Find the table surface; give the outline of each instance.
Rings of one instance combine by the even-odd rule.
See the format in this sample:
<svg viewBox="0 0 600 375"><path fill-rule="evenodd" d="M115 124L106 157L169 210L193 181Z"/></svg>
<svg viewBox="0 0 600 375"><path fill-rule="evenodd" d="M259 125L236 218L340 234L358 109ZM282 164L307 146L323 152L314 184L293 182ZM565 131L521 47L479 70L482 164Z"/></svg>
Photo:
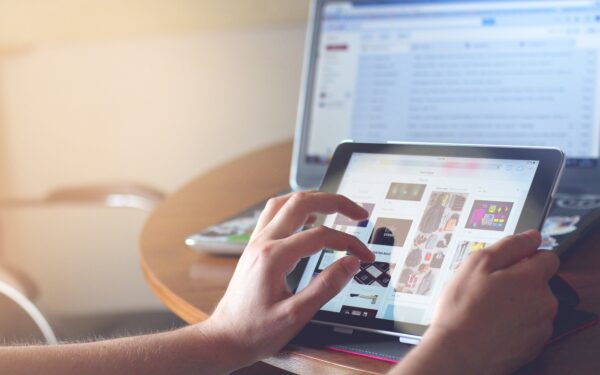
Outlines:
<svg viewBox="0 0 600 375"><path fill-rule="evenodd" d="M185 247L184 240L187 235L234 215L244 209L287 189L291 154L291 141L256 151L220 166L196 178L169 197L150 215L142 231L140 242L141 265L149 286L165 305L188 323L194 323L204 320L211 312L223 294L237 262L237 258L218 257L198 254ZM536 374L597 373L600 369L600 324L548 346L537 360L523 372ZM330 351L298 346L290 346L264 362L295 373L323 372L341 374L368 373L385 373L392 365L381 361ZM595 246L600 240L600 231L595 231L587 237L579 250L562 264L560 273L577 291L581 298L580 308L600 313L600 250Z"/></svg>

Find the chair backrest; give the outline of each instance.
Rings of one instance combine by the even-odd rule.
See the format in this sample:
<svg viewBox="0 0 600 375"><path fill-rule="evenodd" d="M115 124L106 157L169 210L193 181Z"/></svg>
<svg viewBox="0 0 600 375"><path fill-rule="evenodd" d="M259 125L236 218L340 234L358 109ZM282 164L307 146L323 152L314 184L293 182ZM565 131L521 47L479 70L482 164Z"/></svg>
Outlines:
<svg viewBox="0 0 600 375"><path fill-rule="evenodd" d="M0 199L0 208L13 209L51 205L81 205L90 204L111 207L140 209L148 212L153 210L165 197L164 193L154 188L134 183L114 183L112 184L73 186L55 189L42 198L22 199ZM23 280L27 281L28 277L21 278L13 272L3 272L5 267L0 267L0 294L9 300L31 319L48 344L53 344L57 342L56 337L48 322L37 307L29 300L35 297L35 285L31 282L22 282ZM0 266L2 260L0 252Z"/></svg>
<svg viewBox="0 0 600 375"><path fill-rule="evenodd" d="M164 193L154 188L139 184L131 183L96 185L71 187L55 189L46 196L45 203L62 204L100 204L112 207L134 208L149 211L155 208L165 197Z"/></svg>
<svg viewBox="0 0 600 375"><path fill-rule="evenodd" d="M25 295L15 287L7 282L0 279L0 294L12 302L24 313L28 316L35 325L48 344L57 344L58 342L56 337L49 323L48 322L39 310Z"/></svg>

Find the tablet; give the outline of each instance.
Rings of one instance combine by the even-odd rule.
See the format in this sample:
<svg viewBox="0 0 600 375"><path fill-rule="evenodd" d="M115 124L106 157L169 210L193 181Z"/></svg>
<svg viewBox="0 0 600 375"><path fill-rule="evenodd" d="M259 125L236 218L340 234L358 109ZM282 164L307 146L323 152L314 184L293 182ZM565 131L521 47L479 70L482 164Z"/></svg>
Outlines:
<svg viewBox="0 0 600 375"><path fill-rule="evenodd" d="M338 145L321 187L322 191L343 194L363 206L369 213L369 219L358 222L338 214L321 217L318 223L357 236L375 253L376 259L373 263L361 264L360 270L342 291L322 307L312 321L339 327L374 331L404 337L408 343L418 339L429 326L438 299L448 281L467 257L473 252L481 251L503 237L529 229L541 229L564 165L564 154L558 149L540 148L411 144L369 144L348 142ZM290 277L291 290L300 291L332 262L347 253L331 249L325 249L301 261Z"/></svg>

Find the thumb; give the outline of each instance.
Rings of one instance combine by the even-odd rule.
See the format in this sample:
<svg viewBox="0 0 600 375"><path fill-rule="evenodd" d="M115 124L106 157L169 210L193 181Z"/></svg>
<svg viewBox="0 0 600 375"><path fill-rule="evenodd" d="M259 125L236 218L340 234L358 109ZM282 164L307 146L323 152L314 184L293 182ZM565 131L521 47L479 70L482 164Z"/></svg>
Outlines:
<svg viewBox="0 0 600 375"><path fill-rule="evenodd" d="M308 286L294 297L290 298L289 302L296 305L297 311L301 311L302 320L307 323L322 306L338 294L349 282L359 269L360 263L358 259L354 256L345 256L332 264L324 270L310 282Z"/></svg>

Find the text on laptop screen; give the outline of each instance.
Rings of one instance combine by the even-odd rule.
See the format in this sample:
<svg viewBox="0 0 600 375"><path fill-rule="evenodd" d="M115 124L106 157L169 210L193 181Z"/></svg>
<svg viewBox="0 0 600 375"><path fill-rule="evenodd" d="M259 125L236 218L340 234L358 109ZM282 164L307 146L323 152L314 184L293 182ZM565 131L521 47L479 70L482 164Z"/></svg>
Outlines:
<svg viewBox="0 0 600 375"><path fill-rule="evenodd" d="M600 33L600 0L525 1L441 1L338 2L328 3L322 11L319 38L307 122L306 162L320 164L327 163L336 145L344 139L366 142L402 141L547 146L559 147L573 160L583 164L599 157L600 145L598 100Z"/></svg>
<svg viewBox="0 0 600 375"><path fill-rule="evenodd" d="M354 235L366 244L376 255L375 263L364 264L348 285L335 297L323 306L322 310L368 318L377 318L426 325L430 323L438 299L444 286L467 257L515 231L539 163L532 160L512 160L369 154L356 153L352 155L337 192L361 204L370 214L368 221L357 222L339 214L329 215L323 225ZM310 257L298 287L300 291L316 276L334 261L344 256L345 252L325 250Z"/></svg>

